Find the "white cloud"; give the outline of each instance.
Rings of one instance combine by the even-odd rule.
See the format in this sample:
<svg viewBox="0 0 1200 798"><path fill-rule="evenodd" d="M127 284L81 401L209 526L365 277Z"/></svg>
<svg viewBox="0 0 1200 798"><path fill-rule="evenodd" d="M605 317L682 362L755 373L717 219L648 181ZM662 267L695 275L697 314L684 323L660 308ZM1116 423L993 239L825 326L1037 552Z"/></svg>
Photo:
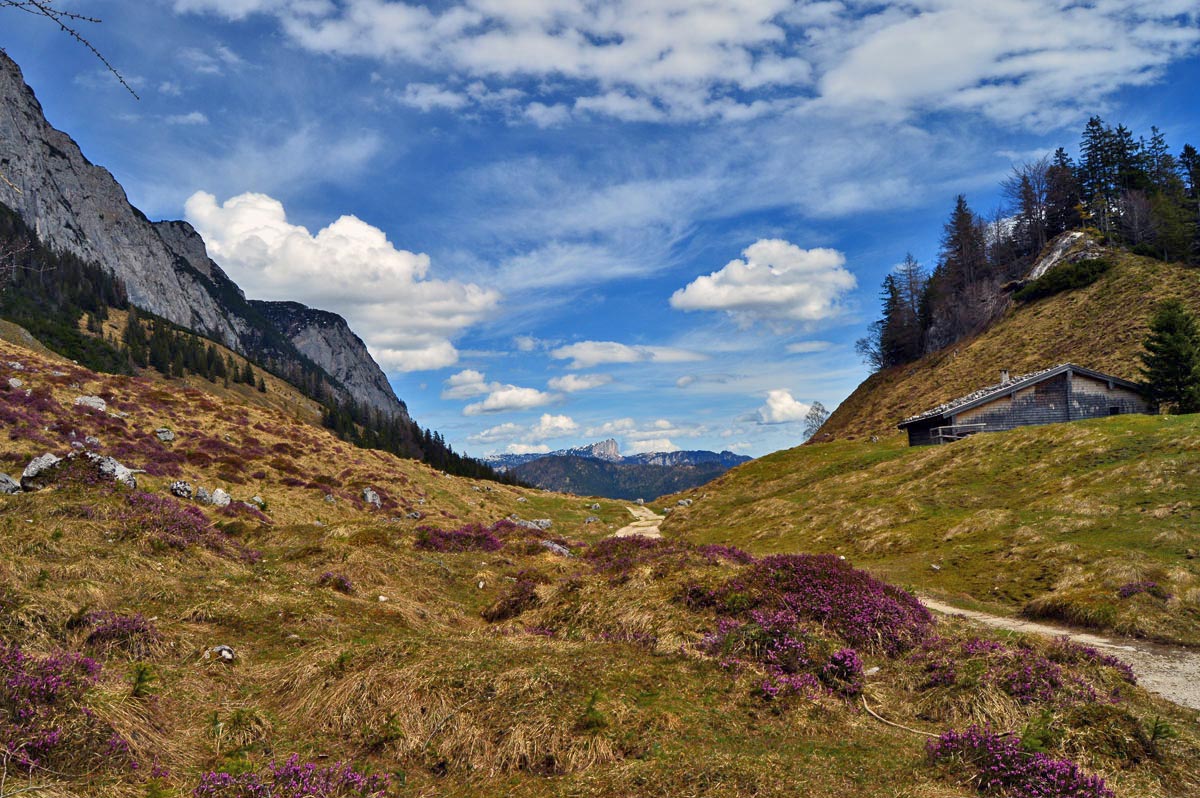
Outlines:
<svg viewBox="0 0 1200 798"><path fill-rule="evenodd" d="M485 444L513 440L522 436L527 432L527 427L513 422L507 422L468 436L468 442Z"/></svg>
<svg viewBox="0 0 1200 798"><path fill-rule="evenodd" d="M506 451L511 454L544 454L551 451L550 447L545 444L532 444L514 443L507 446Z"/></svg>
<svg viewBox="0 0 1200 798"><path fill-rule="evenodd" d="M535 439L542 439L559 437L573 433L579 429L579 425L571 418L565 415L559 415L543 414L536 425L530 429L529 434Z"/></svg>
<svg viewBox="0 0 1200 798"><path fill-rule="evenodd" d="M716 272L698 278L672 295L669 302L673 308L687 311L696 310L727 311L745 326L757 321L777 323L798 322L810 323L834 318L843 312L841 299L856 286L856 278L844 268L845 258L841 252L822 248L806 250L781 239L762 239L743 251L744 259L735 259Z"/></svg>
<svg viewBox="0 0 1200 798"><path fill-rule="evenodd" d="M158 87L159 92L167 96L180 96L182 93L182 89L179 83L167 80L160 83Z"/></svg>
<svg viewBox="0 0 1200 798"><path fill-rule="evenodd" d="M163 121L173 125L183 125L187 126L196 125L205 125L209 123L208 117L203 113L199 111L192 111L186 114L170 115L165 117Z"/></svg>
<svg viewBox="0 0 1200 798"><path fill-rule="evenodd" d="M456 110L463 108L470 103L470 99L466 95L446 89L436 85L423 83L410 83L405 87L405 91L396 98L400 103L427 112L435 109Z"/></svg>
<svg viewBox="0 0 1200 798"><path fill-rule="evenodd" d="M626 454L634 454L656 452L673 452L681 449L667 438L648 438L631 441L627 447Z"/></svg>
<svg viewBox="0 0 1200 798"><path fill-rule="evenodd" d="M176 10L210 12L236 21L254 13L273 14L290 40L313 52L370 57L384 63L401 61L469 80L546 83L573 96L576 111L638 121L717 119L737 120L794 107L831 105L899 117L914 109L969 110L1003 120L1040 124L1069 112L1095 108L1100 99L1120 89L1157 80L1167 64L1196 49L1198 12L1194 0L1102 0L1090 4L1036 0L911 0L905 3L825 2L800 4L789 0L681 0L537 1L459 0L432 5L409 0L175 0ZM556 96L529 98L525 116L542 127L564 123L570 111Z"/></svg>
<svg viewBox="0 0 1200 798"><path fill-rule="evenodd" d="M197 191L185 202L186 217L204 237L211 255L250 296L266 299L293 300L340 313L364 339L375 358L385 370L406 371L441 368L456 363L458 355L451 339L482 318L499 302L499 293L474 284L431 278L429 257L396 248L382 231L353 216L343 216L313 235L304 227L289 223L282 203L264 194L241 194L219 205L214 195Z"/></svg>
<svg viewBox="0 0 1200 798"><path fill-rule="evenodd" d="M637 424L633 418L627 417L603 423L598 426L588 428L584 434L590 438L605 438L632 432L637 429Z"/></svg>
<svg viewBox="0 0 1200 798"><path fill-rule="evenodd" d="M584 341L555 349L551 353L552 358L572 361L569 367L573 369L581 369L603 364L616 364L646 362L665 363L692 362L706 359L705 355L678 348L653 346L631 346L616 342Z"/></svg>
<svg viewBox="0 0 1200 798"><path fill-rule="evenodd" d="M809 354L823 352L829 350L833 345L830 341L812 340L790 344L785 347L785 351L790 354Z"/></svg>
<svg viewBox="0 0 1200 798"><path fill-rule="evenodd" d="M769 390L765 404L757 412L758 423L765 425L802 422L812 406L796 400L788 390Z"/></svg>
<svg viewBox="0 0 1200 798"><path fill-rule="evenodd" d="M469 404L463 408L463 414L467 416L532 409L550 404L558 400L559 396L534 389L510 385L494 385L483 401Z"/></svg>
<svg viewBox="0 0 1200 798"><path fill-rule="evenodd" d="M441 394L442 399L465 399L485 395L490 391L484 374L476 370L468 369L459 372L451 376L444 381L445 387Z"/></svg>
<svg viewBox="0 0 1200 798"><path fill-rule="evenodd" d="M579 375L570 374L551 379L548 384L551 389L565 393L573 393L588 390L608 384L612 381L612 376L605 374L595 374Z"/></svg>

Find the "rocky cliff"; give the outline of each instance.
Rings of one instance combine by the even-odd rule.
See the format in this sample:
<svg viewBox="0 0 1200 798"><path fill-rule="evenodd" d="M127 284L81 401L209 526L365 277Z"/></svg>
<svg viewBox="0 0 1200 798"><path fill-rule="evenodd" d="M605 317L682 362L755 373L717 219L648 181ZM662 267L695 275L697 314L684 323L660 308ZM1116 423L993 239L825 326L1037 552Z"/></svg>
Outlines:
<svg viewBox="0 0 1200 798"><path fill-rule="evenodd" d="M132 304L219 342L242 354L269 365L291 379L318 366L330 376L328 387L336 394L392 415L408 416L405 405L396 398L377 364L340 317L289 303L293 310L284 314L263 312L266 308L248 301L239 287L208 256L204 241L188 223L176 221L152 222L129 202L123 188L107 170L90 162L68 135L51 127L16 63L0 50L0 203L14 210L45 244L98 264L120 278ZM297 317L322 319L318 324L294 324ZM274 322L282 317L286 323L278 328Z"/></svg>
<svg viewBox="0 0 1200 798"><path fill-rule="evenodd" d="M358 401L387 414L407 411L403 402L396 397L382 370L370 356L364 343L350 328L344 319L335 313L311 308L296 302L278 302L250 301L252 305L302 353L323 368L343 385Z"/></svg>

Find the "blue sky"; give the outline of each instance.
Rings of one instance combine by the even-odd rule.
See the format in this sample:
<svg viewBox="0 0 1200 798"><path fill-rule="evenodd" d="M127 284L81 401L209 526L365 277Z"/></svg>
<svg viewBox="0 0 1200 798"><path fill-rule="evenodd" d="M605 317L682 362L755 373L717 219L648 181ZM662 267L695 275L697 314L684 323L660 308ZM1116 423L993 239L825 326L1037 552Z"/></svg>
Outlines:
<svg viewBox="0 0 1200 798"><path fill-rule="evenodd" d="M42 21L7 9L0 14L0 42L22 67L52 123L74 136L90 159L109 168L150 218L187 218L206 236L211 254L254 298L297 300L342 313L367 343L416 418L470 454L559 448L616 436L624 452L703 447L758 455L800 443L807 405L817 400L832 409L868 374L852 347L876 313L879 282L908 252L932 266L941 226L959 191L983 214L999 206L997 184L1014 165L1063 145L1073 152L1083 123L1093 112L1145 134L1156 123L1176 152L1186 142L1200 144L1195 86L1200 84L1200 13L1194 0L1068 2L927 0L898 3L771 0L433 0L423 5L392 0L153 0L140 2L59 2L105 20L85 31L138 90L140 101L128 95L90 54Z"/></svg>

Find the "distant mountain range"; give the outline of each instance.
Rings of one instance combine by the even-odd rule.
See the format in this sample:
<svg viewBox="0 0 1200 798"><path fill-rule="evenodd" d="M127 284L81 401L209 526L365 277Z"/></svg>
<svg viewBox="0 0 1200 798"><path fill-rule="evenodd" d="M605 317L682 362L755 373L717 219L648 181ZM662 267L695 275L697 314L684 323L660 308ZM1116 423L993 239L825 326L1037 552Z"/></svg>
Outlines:
<svg viewBox="0 0 1200 798"><path fill-rule="evenodd" d="M731 452L688 451L642 453L622 457L616 440L608 439L590 445L546 453L494 455L484 459L497 472L507 473L521 482L550 490L618 499L634 500L638 498L651 499L704 484L751 458Z"/></svg>

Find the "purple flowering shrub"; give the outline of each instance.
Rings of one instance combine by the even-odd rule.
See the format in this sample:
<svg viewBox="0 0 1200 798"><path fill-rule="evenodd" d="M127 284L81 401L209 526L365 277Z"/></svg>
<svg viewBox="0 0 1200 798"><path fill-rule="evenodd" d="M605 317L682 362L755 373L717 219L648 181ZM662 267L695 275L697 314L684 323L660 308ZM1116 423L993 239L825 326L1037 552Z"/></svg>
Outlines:
<svg viewBox="0 0 1200 798"><path fill-rule="evenodd" d="M59 770L131 763L127 744L82 703L86 694L97 683L101 667L95 660L77 653L63 652L48 656L37 656L26 653L14 643L0 641L0 749L10 766L29 773L45 767Z"/></svg>
<svg viewBox="0 0 1200 798"><path fill-rule="evenodd" d="M1147 580L1123 584L1118 589L1118 594L1121 599L1128 599L1136 595L1145 593L1153 597L1164 601L1168 600L1173 596L1157 583L1158 582Z"/></svg>
<svg viewBox="0 0 1200 798"><path fill-rule="evenodd" d="M262 524L268 525L272 524L271 518L264 513L260 508L247 502L235 501L221 508L217 511L219 515L229 518L236 519L247 519L256 521Z"/></svg>
<svg viewBox="0 0 1200 798"><path fill-rule="evenodd" d="M742 564L754 561L752 556L734 547L714 544L702 546L695 546L684 542L639 536L606 538L590 546L582 556L597 570L608 574L612 580L618 582L627 579L633 569L646 565L654 564L653 577L661 578L681 567L692 564L714 566L727 562Z"/></svg>
<svg viewBox="0 0 1200 798"><path fill-rule="evenodd" d="M497 622L512 619L541 604L536 592L538 584L547 581L541 575L530 571L522 571L517 574L515 583L491 605L483 610L481 614L484 619L490 622Z"/></svg>
<svg viewBox="0 0 1200 798"><path fill-rule="evenodd" d="M911 648L925 638L933 624L932 616L910 593L877 580L831 555L775 555L759 560L713 590L695 585L687 590L685 601L692 608L711 608L723 615L743 618L755 610L788 612L796 618L811 621L856 647L876 651L893 656Z"/></svg>
<svg viewBox="0 0 1200 798"><path fill-rule="evenodd" d="M928 743L927 751L931 764L948 764L952 770L967 770L977 791L984 795L1016 796L1020 798L1114 798L1101 777L1086 774L1072 761L1054 758L1044 753L1025 751L1015 736L994 733L989 729L972 726L963 731L949 730Z"/></svg>
<svg viewBox="0 0 1200 798"><path fill-rule="evenodd" d="M347 576L329 571L322 573L318 581L319 586L329 587L336 591L348 595L352 595L355 591L352 581Z"/></svg>
<svg viewBox="0 0 1200 798"><path fill-rule="evenodd" d="M415 545L418 549L440 552L499 551L504 545L503 537L518 528L506 519L487 527L477 524L469 524L456 529L447 530L429 526L418 527Z"/></svg>
<svg viewBox="0 0 1200 798"><path fill-rule="evenodd" d="M926 690L941 688L973 691L982 686L994 686L1021 704L1052 703L1067 705L1094 701L1103 693L1111 693L1111 674L1106 674L1103 669L1114 670L1118 679L1133 684L1134 678L1129 666L1117 659L1099 654L1096 650L1061 639L1040 650L1032 644L1009 645L998 641L975 638L958 640L936 637L925 641L910 657L922 669L924 678L918 689ZM1091 673L1078 665L1096 667Z"/></svg>
<svg viewBox="0 0 1200 798"><path fill-rule="evenodd" d="M297 755L292 755L285 763L273 763L260 773L248 772L235 776L225 772L210 772L203 775L192 793L193 798L383 798L391 786L391 778L383 775L368 775L355 770L350 764L338 763L324 766L308 763L301 764Z"/></svg>
<svg viewBox="0 0 1200 798"><path fill-rule="evenodd" d="M201 546L220 555L253 563L261 559L261 554L248 548L213 526L198 507L183 503L173 497L138 491L133 491L126 496L125 506L119 509L114 520L125 526L124 537L146 539L155 548L183 550L191 546Z"/></svg>
<svg viewBox="0 0 1200 798"><path fill-rule="evenodd" d="M86 613L68 623L69 628L84 628L89 630L84 644L93 650L104 652L119 650L134 658L143 658L153 653L162 642L162 636L154 624L139 613L124 615L106 610L100 610Z"/></svg>

